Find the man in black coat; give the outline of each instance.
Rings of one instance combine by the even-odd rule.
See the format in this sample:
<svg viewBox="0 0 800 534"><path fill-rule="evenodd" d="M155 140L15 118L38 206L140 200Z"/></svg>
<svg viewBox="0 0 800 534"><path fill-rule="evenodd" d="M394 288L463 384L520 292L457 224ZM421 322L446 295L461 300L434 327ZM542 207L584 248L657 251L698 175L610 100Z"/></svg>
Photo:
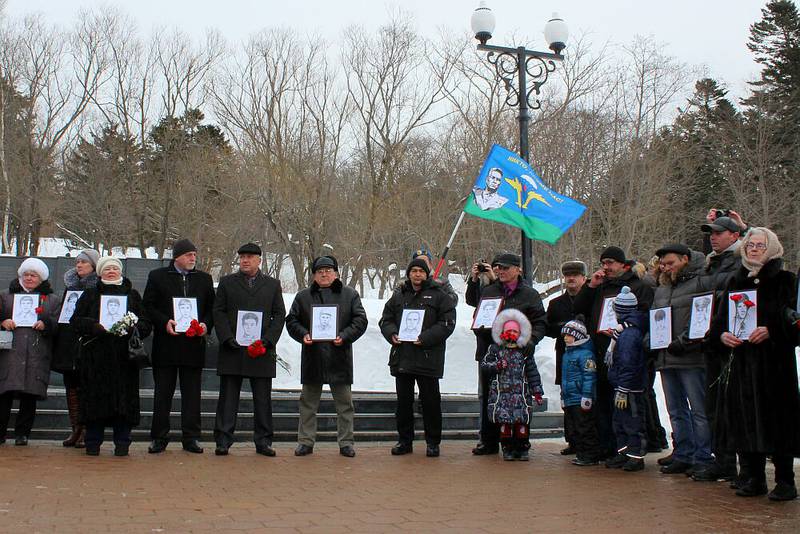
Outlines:
<svg viewBox="0 0 800 534"><path fill-rule="evenodd" d="M396 382L397 402L396 418L399 438L398 442L391 450L392 455L401 455L413 452L414 426L413 402L415 381L419 389L427 447L426 456L439 457L442 427L441 398L438 380L443 376L446 344L446 340L454 331L456 314L454 302L438 283L429 279L430 272L426 262L420 259L413 259L406 270L407 279L400 291L395 291L385 306L380 323L381 332L387 341L392 344L389 357L390 371ZM409 327L409 320L403 325L403 312L411 310L407 315L422 316L421 330L415 341L401 341L401 326Z"/></svg>
<svg viewBox="0 0 800 534"><path fill-rule="evenodd" d="M205 358L206 336L213 326L213 307L215 295L211 275L196 269L197 249L189 239L180 239L173 244L173 258L169 266L153 270L149 274L143 298L143 304L153 324L154 332L152 359L154 386L154 405L151 432L152 442L148 449L148 453L160 453L166 449L169 439L171 406L178 377L180 381L181 399L181 424L183 450L194 453L203 453L198 441L201 434L201 381ZM191 298L196 302L197 320L200 331L177 327L174 302L179 299L189 304Z"/></svg>
<svg viewBox="0 0 800 534"><path fill-rule="evenodd" d="M546 335L556 339L555 347L556 363L555 384L561 386L562 362L566 347L561 331L565 324L575 319L576 314L573 309L575 297L585 283L587 271L585 262L579 261L568 261L561 265L561 271L564 278L564 292L559 296L551 300L548 306L546 315L547 323ZM574 454L572 430L567 423L572 419L565 417L564 422L565 439L568 446L560 452L564 455Z"/></svg>
<svg viewBox="0 0 800 534"><path fill-rule="evenodd" d="M239 272L220 278L214 308L214 322L220 345L217 373L221 379L214 434L217 445L215 455L226 455L233 442L240 395L243 378L249 378L253 395L254 413L254 440L257 453L267 456L276 456L272 446L273 432L271 394L272 379L276 376L276 346L284 327L285 309L280 282L260 271L262 256L260 246L250 243L239 247ZM240 345L236 340L244 341L244 318L260 318L260 338L246 346Z"/></svg>
<svg viewBox="0 0 800 534"><path fill-rule="evenodd" d="M596 422L600 444L607 456L616 455L616 442L612 428L613 398L613 389L608 380L608 371L605 361L605 356L611 340L611 332L607 328L602 332L598 330L602 313L607 300L616 297L624 286L630 287L632 293L637 297L638 309L644 312L648 311L653 301L654 290L630 270L630 263L626 258L625 252L620 247L610 246L602 251L600 258L601 269L597 270L577 294L574 301L574 312L583 314L587 321L587 329L590 334L596 351L597 377Z"/></svg>
<svg viewBox="0 0 800 534"><path fill-rule="evenodd" d="M477 308L483 298L503 297L502 309L514 308L522 311L531 323L532 331L529 345L532 351L546 334L546 314L539 293L524 282L521 275L521 256L509 253L503 253L495 257L491 265L476 262L472 267L472 275L467 285L465 296L466 303ZM480 441L471 453L478 455L497 454L499 450L499 426L492 423L487 414L488 389L490 384L490 377L479 372L481 412L480 421ZM489 347L493 342L490 328L474 329L477 343L475 359L480 364ZM490 283L481 288L479 280L482 274L487 277Z"/></svg>
<svg viewBox="0 0 800 534"><path fill-rule="evenodd" d="M312 264L313 281L310 287L298 292L286 320L287 331L294 340L302 344L301 361L301 378L302 390L299 402L298 446L295 451L295 456L303 456L313 453L317 428L317 415L323 384L329 384L337 412L337 429L340 454L346 457L355 457L353 428L354 422L354 411L351 388L353 380L353 359L352 344L365 333L368 323L366 314L358 294L353 288L344 286L338 276L338 263L333 256L322 256L315 259ZM314 325L315 306L336 306L335 338L315 339Z"/></svg>

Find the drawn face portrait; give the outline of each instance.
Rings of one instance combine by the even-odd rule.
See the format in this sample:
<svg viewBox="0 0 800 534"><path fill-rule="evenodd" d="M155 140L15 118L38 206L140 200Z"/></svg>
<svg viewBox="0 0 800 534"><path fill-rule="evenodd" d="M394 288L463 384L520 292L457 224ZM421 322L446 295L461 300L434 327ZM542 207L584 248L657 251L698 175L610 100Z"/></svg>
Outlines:
<svg viewBox="0 0 800 534"><path fill-rule="evenodd" d="M699 312L705 314L705 313L708 309L710 301L709 299L699 299L695 301L695 309Z"/></svg>
<svg viewBox="0 0 800 534"><path fill-rule="evenodd" d="M69 313L71 316L72 311L73 313L78 299L78 295L73 293L69 296L65 305L65 308Z"/></svg>
<svg viewBox="0 0 800 534"><path fill-rule="evenodd" d="M178 302L178 310L180 314L181 318L191 318L191 313L192 309L190 301L186 299L183 299Z"/></svg>
<svg viewBox="0 0 800 534"><path fill-rule="evenodd" d="M249 315L245 315L242 320L242 326L245 336L249 338L253 338L257 336L258 332L256 331L258 323L257 317Z"/></svg>
<svg viewBox="0 0 800 534"><path fill-rule="evenodd" d="M494 192L498 190L501 184L502 176L502 170L495 168L488 173L486 180L486 189L490 191Z"/></svg>
<svg viewBox="0 0 800 534"><path fill-rule="evenodd" d="M737 319L744 320L746 316L748 308L745 304L745 298L736 303L736 315Z"/></svg>
<svg viewBox="0 0 800 534"><path fill-rule="evenodd" d="M322 330L327 331L330 327L331 318L331 314L326 312L322 312L319 317L320 322L319 325Z"/></svg>
<svg viewBox="0 0 800 534"><path fill-rule="evenodd" d="M417 312L412 312L407 315L406 324L406 330L411 331L415 331L419 325L420 319L420 314Z"/></svg>
<svg viewBox="0 0 800 534"><path fill-rule="evenodd" d="M24 314L28 314L32 312L33 306L33 299L30 297L23 297L20 301L21 310Z"/></svg>
<svg viewBox="0 0 800 534"><path fill-rule="evenodd" d="M107 302L107 310L110 316L115 316L119 315L120 306L120 302L116 299L109 299Z"/></svg>
<svg viewBox="0 0 800 534"><path fill-rule="evenodd" d="M484 305L483 310L482 317L487 320L492 318L497 308L497 302L490 301Z"/></svg>
<svg viewBox="0 0 800 534"><path fill-rule="evenodd" d="M663 322L666 316L665 312L662 310L657 310L654 316L655 320L659 323Z"/></svg>

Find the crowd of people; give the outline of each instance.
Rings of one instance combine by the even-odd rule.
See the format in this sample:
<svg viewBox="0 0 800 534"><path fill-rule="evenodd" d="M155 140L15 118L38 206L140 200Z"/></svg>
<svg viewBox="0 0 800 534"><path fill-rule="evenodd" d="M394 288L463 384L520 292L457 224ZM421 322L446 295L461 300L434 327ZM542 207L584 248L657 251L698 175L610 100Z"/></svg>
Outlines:
<svg viewBox="0 0 800 534"><path fill-rule="evenodd" d="M600 254L600 268L589 275L586 264L576 260L562 264L564 291L545 308L539 293L523 280L520 256L506 252L472 266L465 293L466 304L475 307L476 360L479 374L480 440L471 453L480 456L502 454L503 460L530 460L530 422L534 405L543 403L542 381L534 357L536 346L546 336L556 338L556 384L560 386L567 446L562 452L577 466L599 465L634 473L645 468L645 456L671 447L659 419L654 382L659 372L672 429L671 454L657 459L663 475L687 474L695 481L730 481L738 496L767 495L766 458L775 464L775 485L768 495L773 501L797 498L792 459L800 455L800 405L795 350L798 343L797 278L782 267L783 249L777 236L768 228L746 228L735 212L719 217L714 209L700 229L708 235L711 251L707 256L680 243L665 244L646 265L629 258L621 247L609 246ZM14 338L0 340L0 445L5 441L13 400L20 400L14 432L16 446L26 446L34 421L37 401L46 398L50 369L63 373L72 432L62 444L98 456L106 427L113 428L114 455L127 456L133 427L140 424L139 379L142 357L140 340L153 333L151 361L155 388L149 453L159 454L169 446L171 404L179 380L181 393L181 442L186 452L202 454L200 409L201 381L208 335L214 328L220 345L217 370L221 382L214 429L215 455L225 456L234 442L242 381L248 378L253 395L255 452L274 457L271 391L277 362L276 345L284 328L302 346L297 457L314 453L317 413L324 384L330 388L336 408L339 452L343 457L354 458L353 343L367 331L368 318L357 292L340 281L337 260L331 255L317 257L310 266L312 284L297 294L287 314L279 281L263 273L261 247L250 242L238 248L238 272L222 277L215 289L210 275L197 269L197 247L186 238L174 242L171 264L150 272L143 296L134 289L119 259L84 249L64 277L66 288L62 297L53 294L46 264L36 257L23 260L8 292L0 296L0 326ZM415 387L419 390L427 457L439 457L442 434L440 380L444 374L446 343L455 328L457 295L446 279L434 279L430 254L423 250L414 252L404 280L386 303L378 327L389 345L388 366L396 385L398 443L391 448L392 456L413 453ZM23 326L21 297L33 300L35 317Z"/></svg>

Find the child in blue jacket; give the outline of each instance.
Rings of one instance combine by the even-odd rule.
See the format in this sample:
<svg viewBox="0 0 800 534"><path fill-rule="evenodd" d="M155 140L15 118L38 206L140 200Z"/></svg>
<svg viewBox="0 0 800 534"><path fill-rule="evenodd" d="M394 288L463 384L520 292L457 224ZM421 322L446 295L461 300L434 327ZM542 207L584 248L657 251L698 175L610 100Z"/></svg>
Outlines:
<svg viewBox="0 0 800 534"><path fill-rule="evenodd" d="M573 464L580 466L597 465L601 456L593 408L593 402L595 397L596 367L593 345L588 335L582 314L565 324L561 331L566 347L562 362L561 398L565 416L565 425L572 429L572 445L576 450L576 458L572 460Z"/></svg>
<svg viewBox="0 0 800 534"><path fill-rule="evenodd" d="M612 304L619 324L613 332L613 338L605 357L605 361L608 368L608 379L615 391L613 416L612 420L618 448L618 455L606 461L606 468L622 468L626 471L639 471L644 469L644 457L646 453L645 412L644 394L647 384L646 362L643 347L643 340L645 333L645 314L637 310L638 300L628 286L624 286Z"/></svg>

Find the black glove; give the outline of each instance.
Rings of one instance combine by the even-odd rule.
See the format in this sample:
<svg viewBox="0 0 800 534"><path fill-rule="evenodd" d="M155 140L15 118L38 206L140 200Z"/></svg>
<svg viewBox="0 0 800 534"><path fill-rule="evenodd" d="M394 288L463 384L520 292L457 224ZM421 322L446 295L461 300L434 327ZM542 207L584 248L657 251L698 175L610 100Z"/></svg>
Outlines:
<svg viewBox="0 0 800 534"><path fill-rule="evenodd" d="M673 355L682 355L685 351L684 345L680 339L676 339L671 342L667 348L667 352Z"/></svg>
<svg viewBox="0 0 800 534"><path fill-rule="evenodd" d="M224 342L225 346L231 349L238 349L242 347L236 342L235 338L229 338Z"/></svg>

